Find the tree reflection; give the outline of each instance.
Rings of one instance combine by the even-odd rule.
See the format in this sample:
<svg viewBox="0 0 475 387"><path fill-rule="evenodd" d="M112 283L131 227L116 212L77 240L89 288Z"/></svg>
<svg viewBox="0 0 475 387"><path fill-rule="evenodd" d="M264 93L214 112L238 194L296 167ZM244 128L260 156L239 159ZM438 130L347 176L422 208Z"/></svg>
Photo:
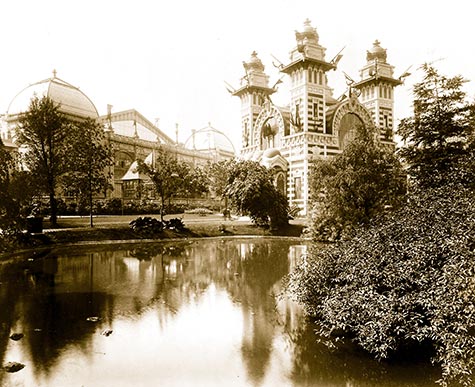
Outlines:
<svg viewBox="0 0 475 387"><path fill-rule="evenodd" d="M240 354L247 378L246 384L262 385L271 371L270 363L275 360L276 343L286 342L291 385L308 385L423 386L428 373L417 378L415 371L420 373L420 369L381 364L373 361L350 346L341 351L331 352L323 345L315 343L314 326L306 321L299 308L294 303L277 297L281 290L281 282L296 259L290 247L294 242L275 240L226 240L220 241L183 241L174 243L138 245L95 252L77 250L74 255L50 255L0 266L0 325L0 356L5 360L8 337L13 330L23 332L26 336L18 342L29 354L36 374L46 377L61 361L62 353L72 348L82 356L92 359L93 338L106 328L114 329L114 320L127 318L138 319L141 314L151 310L161 325L172 324L184 307L191 304L198 305L201 298L206 296L211 286L229 298L229 302L242 314L242 333ZM95 324L86 320L89 316L97 316L102 319Z"/></svg>
<svg viewBox="0 0 475 387"><path fill-rule="evenodd" d="M246 365L249 378L255 385L259 385L266 373L270 358L275 330L276 301L272 289L288 272L288 246L283 246L277 243L261 243L249 245L240 258L242 273L242 283L238 295L243 305L244 327L242 349L243 360Z"/></svg>
<svg viewBox="0 0 475 387"><path fill-rule="evenodd" d="M103 315L107 305L113 305L108 295L103 293L79 292L58 293L56 289L58 273L58 257L54 255L39 257L35 255L28 260L13 263L3 266L1 272L0 312L1 326L1 359L2 363L10 360L5 358L9 334L13 331L24 333L24 338L17 344L23 347L23 351L31 356L32 366L35 374L47 375L49 370L65 347L73 343L79 344L79 348L83 347L84 355L88 355L86 348L89 337L93 334L97 327L86 320L87 316Z"/></svg>

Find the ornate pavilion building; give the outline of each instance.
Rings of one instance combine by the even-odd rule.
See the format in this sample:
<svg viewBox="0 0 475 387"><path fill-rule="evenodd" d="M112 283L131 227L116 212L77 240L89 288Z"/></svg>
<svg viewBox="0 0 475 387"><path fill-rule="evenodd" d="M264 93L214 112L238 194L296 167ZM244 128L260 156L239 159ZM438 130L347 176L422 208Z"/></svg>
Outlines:
<svg viewBox="0 0 475 387"><path fill-rule="evenodd" d="M401 79L394 78L393 67L387 61L386 50L381 47L379 42L375 41L372 48L367 52L366 63L360 71L361 78L358 82L348 79L349 92L336 100L332 95L332 90L328 84L327 73L336 69L339 57L329 61L325 58L325 48L320 45L318 33L307 18L302 32L296 32L296 45L290 52L289 63L280 65L280 72L287 75L290 82L290 100L288 106L276 106L272 101L271 97L277 90L275 86L269 87L269 78L261 61L254 51L248 61L243 63L245 74L238 89L233 91L233 95L241 99L242 125L242 143L241 158L257 161L270 168L274 168L276 173L275 182L278 189L288 197L289 204L299 206L302 214L309 214L309 170L314 156L330 157L341 153L345 146L353 137L358 128L375 126L381 143L394 147L393 138L394 121L393 117L394 95L393 90L395 86L402 84Z"/></svg>
<svg viewBox="0 0 475 387"><path fill-rule="evenodd" d="M71 120L82 120L88 117L98 120L103 124L107 139L112 144L114 155L114 165L112 173L112 182L114 189L107 193L108 197L127 199L136 199L137 186L144 177L135 172L136 160L144 160L160 147L164 148L177 155L178 159L192 166L201 166L209 162L219 161L236 157L233 144L223 132L209 126L199 130L194 130L185 144L180 144L171 138L157 126L134 109L118 112L112 112L109 104L107 115L100 116L94 104L80 89L57 77L55 70L52 77L30 85L18 93L11 102L6 113L0 119L0 133L5 147L14 152L16 148L14 134L19 115L29 109L31 99L35 96L48 96L59 105L59 110Z"/></svg>

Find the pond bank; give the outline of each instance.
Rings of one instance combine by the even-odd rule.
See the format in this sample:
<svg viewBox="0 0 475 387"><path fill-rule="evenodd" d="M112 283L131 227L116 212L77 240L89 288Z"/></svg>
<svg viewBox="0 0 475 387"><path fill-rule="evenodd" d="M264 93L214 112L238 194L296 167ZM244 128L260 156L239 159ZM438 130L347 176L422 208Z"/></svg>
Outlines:
<svg viewBox="0 0 475 387"><path fill-rule="evenodd" d="M129 222L138 216L100 216L94 217L94 227L89 227L89 217L64 217L58 219L58 228L48 228L48 221L44 225L44 232L40 234L33 234L28 247L22 248L21 251L52 246L86 244L96 242L135 242L143 240L150 240L133 231L129 226ZM186 229L180 232L175 230L165 230L152 239L158 241L176 239L203 238L227 236L271 236L300 237L306 225L304 219L292 220L287 227L277 230L271 230L258 227L252 224L248 218L235 218L231 220L224 220L221 215L198 216L182 215L170 215L165 218L169 219L175 217L182 217ZM16 250L11 252L0 253L0 257L7 257L20 251Z"/></svg>

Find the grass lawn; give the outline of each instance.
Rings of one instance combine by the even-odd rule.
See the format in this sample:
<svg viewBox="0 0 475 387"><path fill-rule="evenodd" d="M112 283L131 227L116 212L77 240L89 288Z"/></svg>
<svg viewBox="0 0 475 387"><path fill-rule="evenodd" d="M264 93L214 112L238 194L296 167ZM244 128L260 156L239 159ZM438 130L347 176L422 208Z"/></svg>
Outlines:
<svg viewBox="0 0 475 387"><path fill-rule="evenodd" d="M58 222L58 227L54 229L50 228L48 220L44 220L44 233L35 235L33 241L35 245L73 244L94 241L127 241L145 239L139 234L134 232L129 226L130 221L136 219L138 215L126 215L122 216L97 216L93 218L94 227L90 227L90 217L59 217ZM186 228L182 233L172 230L165 230L152 239L189 238L248 235L269 236L286 236L299 237L306 223L302 220L293 221L287 227L277 230L272 230L260 228L253 225L248 218L235 218L231 220L224 220L222 215L208 215L204 216L188 214L167 215L164 219L177 218L182 218ZM158 214L149 216L159 219Z"/></svg>

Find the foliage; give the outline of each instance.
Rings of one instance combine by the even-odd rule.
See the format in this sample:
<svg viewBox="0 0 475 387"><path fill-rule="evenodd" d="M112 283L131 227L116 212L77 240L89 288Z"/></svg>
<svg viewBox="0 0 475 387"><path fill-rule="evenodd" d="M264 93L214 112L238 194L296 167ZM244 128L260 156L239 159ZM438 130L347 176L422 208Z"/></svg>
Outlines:
<svg viewBox="0 0 475 387"><path fill-rule="evenodd" d="M25 226L25 219L29 212L35 191L31 185L31 177L27 172L18 170L15 164L16 158L4 148L3 143L0 138L0 243L3 247L8 248L22 242L25 238L22 237L22 231Z"/></svg>
<svg viewBox="0 0 475 387"><path fill-rule="evenodd" d="M183 218L171 218L173 219L166 220L165 223L165 228L178 231L180 232L185 230L185 225L182 219Z"/></svg>
<svg viewBox="0 0 475 387"><path fill-rule="evenodd" d="M341 154L329 159L319 158L315 160L311 171L310 180L312 203L315 212L312 228L317 240L335 240L339 239L360 224L366 224L377 214L383 212L386 208L396 206L403 199L405 191L405 182L400 164L391 148L383 147L375 137L372 130L361 128L357 133L355 139L349 143Z"/></svg>
<svg viewBox="0 0 475 387"><path fill-rule="evenodd" d="M217 196L224 199L224 207L223 214L229 214L228 203L228 197L226 193L226 189L232 168L235 166L236 162L235 160L225 160L215 163L210 163L206 166L205 170L207 174L209 183L209 189Z"/></svg>
<svg viewBox="0 0 475 387"><path fill-rule="evenodd" d="M207 164L205 169L209 182L210 189L214 192L216 196L224 198L226 195L226 189L231 171L236 162L237 161L231 160L224 160L219 162Z"/></svg>
<svg viewBox="0 0 475 387"><path fill-rule="evenodd" d="M178 192L182 192L189 187L190 177L190 168L185 162L179 162L177 156L163 148L160 148L154 151L154 158L151 165L139 160L137 169L139 173L146 174L153 184L156 192L161 201L161 217L162 223L165 210L166 201Z"/></svg>
<svg viewBox="0 0 475 387"><path fill-rule="evenodd" d="M239 212L248 214L253 222L259 226L270 226L272 228L277 228L288 224L288 215L289 211L287 199L274 187L272 171L254 161L240 161L232 164L227 184L225 189L224 194L230 198L232 203Z"/></svg>
<svg viewBox="0 0 475 387"><path fill-rule="evenodd" d="M129 223L130 228L135 232L143 237L148 238L152 238L156 236L162 232L164 228L164 223L157 219L149 217L139 217Z"/></svg>
<svg viewBox="0 0 475 387"><path fill-rule="evenodd" d="M330 339L336 332L344 333L365 349L379 358L393 357L402 350L414 347L431 347L433 360L442 367L443 384L456 380L468 384L475 364L475 281L475 199L474 192L457 184L448 184L442 187L418 191L409 196L408 203L402 208L375 221L368 227L358 229L352 238L326 248L315 247L304 264L291 274L290 288L297 299L304 304L308 312L317 319L321 327L319 334Z"/></svg>
<svg viewBox="0 0 475 387"><path fill-rule="evenodd" d="M399 153L407 165L409 174L416 184L422 187L438 186L445 183L446 178L460 162L466 162L468 155L473 154L473 131L475 127L475 103L466 101L466 94L462 89L465 80L460 76L450 78L439 74L434 67L424 63L422 67L424 74L422 82L414 85L414 116L402 120L398 128L398 133L404 142L404 146ZM471 172L468 181L474 181L473 177L474 169L464 169Z"/></svg>
<svg viewBox="0 0 475 387"><path fill-rule="evenodd" d="M25 156L22 161L37 183L40 189L49 195L51 214L51 223L56 225L57 217L57 210L56 199L58 187L60 183L60 177L67 171L68 165L68 134L70 126L69 122L66 118L59 110L59 105L56 105L50 98L46 97L40 98L35 96L30 103L28 111L21 114L16 132L18 144L23 146L25 150Z"/></svg>
<svg viewBox="0 0 475 387"><path fill-rule="evenodd" d="M139 217L129 223L129 227L136 233L142 237L149 238L153 238L158 236L164 229L175 230L181 232L185 230L185 224L181 218L173 218L168 220L162 221L155 218L149 217Z"/></svg>
<svg viewBox="0 0 475 387"><path fill-rule="evenodd" d="M112 149L105 136L101 123L89 118L83 121L71 123L71 129L68 135L68 173L63 179L68 191L77 195L80 201L86 203L89 210L91 228L93 225L93 195L106 192L108 180L111 174L109 170L112 165Z"/></svg>
<svg viewBox="0 0 475 387"><path fill-rule="evenodd" d="M185 182L185 192L179 192L179 194L185 194L186 197L189 194L194 197L198 197L205 193L209 193L209 184L208 177L204 169L199 167L194 167L196 168L190 170L188 178Z"/></svg>
<svg viewBox="0 0 475 387"><path fill-rule="evenodd" d="M194 208L196 209L186 210L185 213L190 214L196 214L204 216L205 215L209 215L213 213L212 211L206 208Z"/></svg>
<svg viewBox="0 0 475 387"><path fill-rule="evenodd" d="M0 137L0 229L5 229L11 226L14 221L15 217L12 213L13 203L13 198L10 194L11 173L14 167L13 160L12 156L7 151L4 146L2 141Z"/></svg>

